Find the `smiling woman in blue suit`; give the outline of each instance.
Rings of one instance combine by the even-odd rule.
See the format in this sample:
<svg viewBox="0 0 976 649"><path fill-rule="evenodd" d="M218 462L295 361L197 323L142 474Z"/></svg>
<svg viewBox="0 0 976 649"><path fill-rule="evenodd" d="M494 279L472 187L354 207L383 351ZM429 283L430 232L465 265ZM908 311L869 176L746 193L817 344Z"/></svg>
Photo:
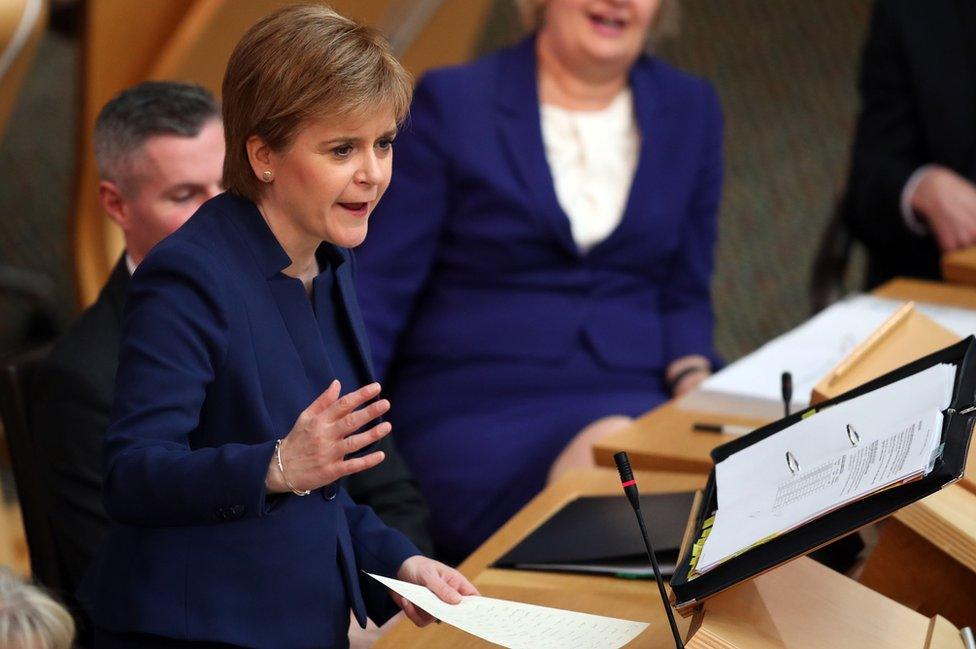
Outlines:
<svg viewBox="0 0 976 649"><path fill-rule="evenodd" d="M346 646L350 608L361 625L368 615L380 624L401 607L418 625L431 621L428 615L390 594L362 571L423 583L449 603L477 591L459 572L421 555L403 535L384 526L371 510L353 503L337 481L344 476L371 468L384 458L367 447L390 432L390 424L376 420L390 407L374 380L354 290L351 248L363 242L371 212L391 180L392 138L409 105L410 81L378 34L323 7L309 5L283 9L262 20L245 35L230 58L223 85L223 113L227 146L223 180L229 191L205 203L187 224L152 250L139 266L130 284L118 372L114 419L106 435L105 504L114 524L81 593L96 625L96 647L244 646L285 648Z"/></svg>
<svg viewBox="0 0 976 649"><path fill-rule="evenodd" d="M645 43L673 8L668 0L527 0L522 4L535 33L522 43L465 66L429 72L418 84L409 121L398 141L395 181L373 218L371 238L358 252L360 300L379 375L393 401L398 444L417 476L431 509L435 542L443 556L456 560L472 550L541 488L548 477L589 461L592 442L669 397L688 391L708 374L714 361L710 285L722 171L722 119L718 98L710 85L645 54Z"/></svg>

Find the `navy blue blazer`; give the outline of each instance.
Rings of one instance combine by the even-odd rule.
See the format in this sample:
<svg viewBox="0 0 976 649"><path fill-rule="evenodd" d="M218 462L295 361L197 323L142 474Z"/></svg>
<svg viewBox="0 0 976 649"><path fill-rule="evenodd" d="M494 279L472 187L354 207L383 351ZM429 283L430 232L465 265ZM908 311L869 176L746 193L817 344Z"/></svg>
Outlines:
<svg viewBox="0 0 976 649"><path fill-rule="evenodd" d="M252 202L224 193L203 205L187 224L152 250L134 274L127 298L113 422L105 437L105 506L114 524L83 590L96 624L111 631L148 633L178 639L223 642L252 647L344 647L350 606L362 624L367 613L380 623L397 610L384 588L375 586L359 570L393 576L405 559L419 552L403 535L384 526L369 508L353 504L343 489L331 484L307 497L265 495L264 481L276 440L287 435L300 412L334 380L319 325L330 291L316 289L314 306L300 281L280 272L291 263ZM359 347L351 355L368 366L369 355L354 293L350 252L324 245L318 254L329 254Z"/></svg>
<svg viewBox="0 0 976 649"><path fill-rule="evenodd" d="M360 298L379 376L384 379L395 352L404 361L458 361L467 358L562 359L585 339L604 363L612 367L663 370L671 360L694 353L713 357L710 290L722 172L722 121L719 101L709 83L642 56L631 69L630 82L642 144L635 176L620 227L585 254L575 245L567 217L559 205L544 151L540 122L534 38L469 65L427 73L416 88L410 121L396 142L392 185L371 219L370 238L358 253Z"/></svg>

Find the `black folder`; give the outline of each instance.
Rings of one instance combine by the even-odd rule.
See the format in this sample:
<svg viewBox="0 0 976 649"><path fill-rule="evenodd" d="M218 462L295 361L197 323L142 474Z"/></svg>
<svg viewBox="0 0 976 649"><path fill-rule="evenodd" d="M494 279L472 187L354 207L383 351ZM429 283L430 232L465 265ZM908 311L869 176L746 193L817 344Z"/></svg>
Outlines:
<svg viewBox="0 0 976 649"><path fill-rule="evenodd" d="M693 531L670 581L673 605L684 614L707 598L889 515L958 481L964 473L973 425L976 418L976 338L970 336L962 341L904 366L844 394L758 429L747 435L714 449L711 456L716 463L796 423L810 413L875 390L941 363L955 364L957 369L950 407L944 411L942 434L943 450L931 471L921 479L884 490L835 510L726 561L707 572L690 579L692 544L701 536L703 524L717 508L715 472L712 468L697 511L693 513Z"/></svg>
<svg viewBox="0 0 976 649"><path fill-rule="evenodd" d="M613 575L630 578L654 578L632 508L625 495L615 496L585 496L571 501L494 563L496 567L564 572ZM673 572L696 492L677 493L642 495L640 499L652 544L663 574L668 577Z"/></svg>

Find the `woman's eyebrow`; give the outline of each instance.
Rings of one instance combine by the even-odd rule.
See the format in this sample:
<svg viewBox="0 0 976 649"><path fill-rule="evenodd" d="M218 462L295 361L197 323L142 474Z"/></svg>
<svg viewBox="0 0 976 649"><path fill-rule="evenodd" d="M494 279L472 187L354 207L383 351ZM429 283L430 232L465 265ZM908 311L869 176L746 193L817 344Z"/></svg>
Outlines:
<svg viewBox="0 0 976 649"><path fill-rule="evenodd" d="M330 138L319 143L320 146L324 146L341 143L360 142L366 139L365 137L349 135L347 136L339 136ZM395 137L397 134L397 129L391 129L379 135L376 139L387 139Z"/></svg>

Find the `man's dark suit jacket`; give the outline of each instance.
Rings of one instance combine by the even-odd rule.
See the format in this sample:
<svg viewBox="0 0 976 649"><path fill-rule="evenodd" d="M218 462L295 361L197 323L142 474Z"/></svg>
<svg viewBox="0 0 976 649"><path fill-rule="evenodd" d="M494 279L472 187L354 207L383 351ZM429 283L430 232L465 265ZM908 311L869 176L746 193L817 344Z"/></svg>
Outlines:
<svg viewBox="0 0 976 649"><path fill-rule="evenodd" d="M852 232L868 247L868 287L872 287L898 275L931 278L939 277L939 249L933 237L913 234L904 223L900 208L901 192L913 171L930 162L947 167L972 180L976 177L976 4L971 0L877 0L864 52L859 86L862 104L852 155L852 164L845 206L846 221Z"/></svg>
<svg viewBox="0 0 976 649"><path fill-rule="evenodd" d="M122 326L122 311L129 275L123 258L116 266L98 299L57 343L38 371L30 399L31 425L45 455L55 540L68 595L75 590L109 526L102 502L102 440L110 419ZM428 530L429 513L416 483L390 438L386 436L377 447L386 453L386 460L373 470L351 476L343 485L356 502L370 505L385 523L402 532L423 552L428 555L434 551Z"/></svg>

